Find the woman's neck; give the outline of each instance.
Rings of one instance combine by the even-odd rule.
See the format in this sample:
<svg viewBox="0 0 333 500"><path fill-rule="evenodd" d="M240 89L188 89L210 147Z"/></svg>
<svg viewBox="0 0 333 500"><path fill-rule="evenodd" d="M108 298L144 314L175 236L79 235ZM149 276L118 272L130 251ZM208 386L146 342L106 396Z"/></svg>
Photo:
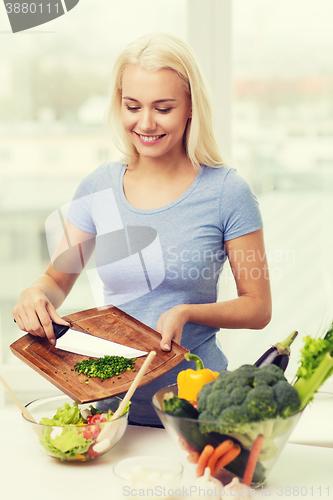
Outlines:
<svg viewBox="0 0 333 500"><path fill-rule="evenodd" d="M172 161L162 162L155 158L140 157L129 164L123 179L123 187L125 196L130 204L135 207L141 209L153 209L165 206L177 199L189 188L196 178L197 173L188 157L178 158Z"/></svg>
<svg viewBox="0 0 333 500"><path fill-rule="evenodd" d="M176 157L160 158L152 158L140 156L132 161L128 166L128 170L131 170L133 174L139 175L141 179L145 178L148 179L152 177L156 178L165 179L165 180L174 178L175 176L191 174L195 171L191 162L185 153Z"/></svg>

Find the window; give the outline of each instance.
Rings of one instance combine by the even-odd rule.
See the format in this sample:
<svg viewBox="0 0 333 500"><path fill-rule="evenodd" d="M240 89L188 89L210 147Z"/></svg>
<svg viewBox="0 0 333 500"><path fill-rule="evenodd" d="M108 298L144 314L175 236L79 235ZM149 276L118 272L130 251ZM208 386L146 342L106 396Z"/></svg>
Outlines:
<svg viewBox="0 0 333 500"><path fill-rule="evenodd" d="M259 199L263 216L267 251L270 265L273 297L273 319L263 332L245 332L240 346L238 333L231 332L229 336L229 353L239 353L237 359L232 354L230 368L238 366L240 361L249 363L249 352L255 361L269 345L285 337L295 329L299 331L299 338L293 343L289 374L294 374L303 335L314 335L329 324L333 317L333 272L331 219L333 212L333 143L331 136L333 124L333 40L331 26L333 15L333 4L328 0L305 2L301 0L282 0L278 2L271 0L233 0L233 139L232 148L234 165L249 181Z"/></svg>

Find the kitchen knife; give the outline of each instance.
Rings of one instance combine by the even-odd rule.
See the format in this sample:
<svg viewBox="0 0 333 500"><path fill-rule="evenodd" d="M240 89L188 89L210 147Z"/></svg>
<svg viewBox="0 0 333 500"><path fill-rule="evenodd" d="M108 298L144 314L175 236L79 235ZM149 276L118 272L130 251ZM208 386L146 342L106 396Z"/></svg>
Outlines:
<svg viewBox="0 0 333 500"><path fill-rule="evenodd" d="M147 352L135 349L104 339L95 336L90 334L73 329L65 325L60 325L52 322L55 336L57 340L55 348L86 356L95 357L102 357L106 355L113 356L121 356L130 359L145 356Z"/></svg>

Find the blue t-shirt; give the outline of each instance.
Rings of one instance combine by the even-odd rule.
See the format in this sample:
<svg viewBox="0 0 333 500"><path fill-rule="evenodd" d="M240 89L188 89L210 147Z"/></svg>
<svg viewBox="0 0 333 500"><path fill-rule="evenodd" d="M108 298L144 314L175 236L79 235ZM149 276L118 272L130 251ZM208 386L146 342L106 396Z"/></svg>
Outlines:
<svg viewBox="0 0 333 500"><path fill-rule="evenodd" d="M227 257L224 242L263 228L258 203L247 182L229 167L213 168L202 165L194 181L184 194L170 204L154 209L144 210L133 207L126 199L123 189L124 166L116 162L103 164L82 181L69 208L67 216L75 226L96 236L94 264L103 283L105 304L114 305L154 329L161 314L178 304L214 303L217 299L219 277ZM183 329L181 345L202 357L205 367L219 371L227 368L227 360L216 344L215 334L219 329L187 322ZM131 412L133 420L144 423L160 423L150 405L151 397L158 389L175 382L177 373L190 365L185 361L166 375L136 391L132 399Z"/></svg>

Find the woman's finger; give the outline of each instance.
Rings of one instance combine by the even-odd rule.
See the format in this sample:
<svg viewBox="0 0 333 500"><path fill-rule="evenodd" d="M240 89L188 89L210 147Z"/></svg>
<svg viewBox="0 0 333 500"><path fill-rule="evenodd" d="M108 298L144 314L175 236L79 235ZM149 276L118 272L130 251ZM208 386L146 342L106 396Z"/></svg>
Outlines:
<svg viewBox="0 0 333 500"><path fill-rule="evenodd" d="M169 335L165 334L164 331L164 321L165 313L163 313L160 317L157 323L156 327L156 331L158 331L161 335L160 348L165 351L170 351L171 349L171 342L172 338L173 337L169 338Z"/></svg>
<svg viewBox="0 0 333 500"><path fill-rule="evenodd" d="M25 321L25 323L27 327L27 331L33 335L41 337L45 337L45 332L43 327L40 321L38 313L35 311L31 312L33 313L27 314L27 318Z"/></svg>
<svg viewBox="0 0 333 500"><path fill-rule="evenodd" d="M47 305L45 303L45 307L41 308L36 311L37 315L38 315L39 321L44 332L44 336L46 336L50 342L54 345L56 344L56 340L51 319L47 309Z"/></svg>
<svg viewBox="0 0 333 500"><path fill-rule="evenodd" d="M162 350L166 351L170 351L171 349L172 338L169 338L169 336L163 336L160 342L160 346Z"/></svg>
<svg viewBox="0 0 333 500"><path fill-rule="evenodd" d="M27 333L27 330L20 316L16 314L14 315L13 313L14 319L14 320L18 326L22 331L26 331Z"/></svg>
<svg viewBox="0 0 333 500"><path fill-rule="evenodd" d="M47 310L50 317L52 321L58 324L69 325L69 323L61 317L59 315L54 307L51 303L48 303L47 306Z"/></svg>

